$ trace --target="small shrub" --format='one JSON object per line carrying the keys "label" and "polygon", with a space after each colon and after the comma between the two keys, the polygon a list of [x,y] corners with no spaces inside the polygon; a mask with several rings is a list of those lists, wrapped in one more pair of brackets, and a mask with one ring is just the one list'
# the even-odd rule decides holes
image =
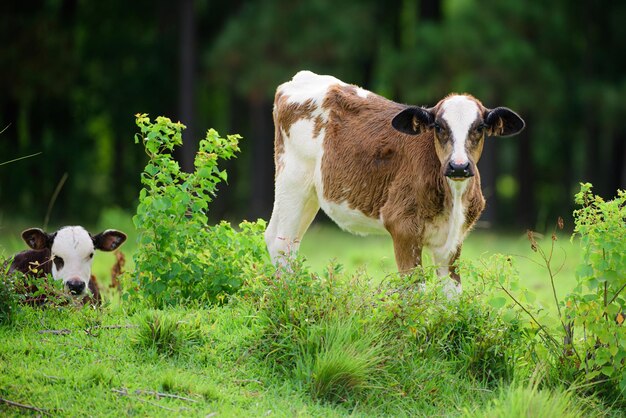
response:
{"label": "small shrub", "polygon": [[[527,339],[526,333],[520,323],[518,315],[506,315],[503,308],[490,306],[491,299],[478,287],[466,289],[458,298],[449,300],[441,290],[441,280],[434,275],[434,270],[427,269],[417,272],[411,277],[398,275],[390,278],[383,288],[379,289],[379,302],[375,313],[387,323],[385,328],[397,332],[397,338],[408,338],[414,344],[413,348],[404,348],[440,359],[454,362],[458,371],[487,383],[495,384],[503,380],[508,382],[513,378],[517,359],[522,356]],[[466,273],[468,279],[475,277],[476,271],[471,275]],[[417,285],[425,280],[425,284]]]}
{"label": "small shrub", "polygon": [[587,381],[605,381],[602,385],[602,391],[615,394],[623,403],[626,390],[626,327],[624,323],[626,316],[626,256],[626,191],[619,190],[615,199],[607,201],[598,196],[593,195],[590,184],[581,184],[581,190],[576,196],[576,203],[583,206],[574,212],[575,220],[575,234],[579,236],[584,250],[583,260],[577,271],[577,286],[571,294],[567,296],[563,305],[563,321],[568,323],[569,337],[573,343],[570,357],[584,373]]}
{"label": "small shrub", "polygon": [[171,122],[168,118],[158,117],[153,124],[146,115],[137,115],[137,123],[141,132],[134,137],[136,142],[142,142],[149,160],[140,178],[144,187],[140,192],[137,212],[133,219],[139,234],[138,249],[134,257],[135,269],[127,296],[142,296],[155,307],[178,304],[191,300],[202,303],[223,301],[226,297],[239,289],[246,278],[269,264],[262,233],[266,227],[263,221],[241,223],[239,233],[225,221],[213,227],[207,226],[207,211],[219,182],[227,179],[226,172],[218,169],[218,160],[232,158],[239,150],[237,142],[240,137],[234,134],[222,139],[215,130],[209,130],[205,139],[200,141],[194,164],[196,170],[192,173],[184,173],[172,156],[173,149],[182,144],[183,124]]}
{"label": "small shrub", "polygon": [[258,319],[263,329],[263,334],[258,349],[280,370],[289,374],[301,353],[301,345],[311,341],[306,334],[314,327],[321,326],[331,319],[359,316],[361,304],[368,303],[366,299],[367,288],[358,276],[347,281],[337,276],[342,266],[331,265],[323,276],[311,273],[305,268],[301,259],[295,259],[277,275],[259,276],[256,281],[250,283],[245,296],[246,301],[255,305],[253,309],[259,311]]}
{"label": "small shrub", "polygon": [[311,273],[304,267],[302,259],[294,259],[285,269],[281,268],[278,275],[267,277],[260,277],[238,298],[238,302],[254,304],[260,333],[251,350],[260,360],[269,362],[273,369],[284,376],[293,379],[314,399],[331,402],[355,402],[385,373],[382,366],[385,350],[381,344],[382,334],[378,323],[369,321],[369,314],[375,301],[364,276],[344,277],[340,275],[342,266],[331,264],[322,275]]}

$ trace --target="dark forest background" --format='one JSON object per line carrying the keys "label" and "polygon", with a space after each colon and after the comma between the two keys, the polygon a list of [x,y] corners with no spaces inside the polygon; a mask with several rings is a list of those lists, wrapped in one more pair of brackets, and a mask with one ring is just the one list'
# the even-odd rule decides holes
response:
{"label": "dark forest background", "polygon": [[42,221],[57,187],[62,186],[50,215],[54,223],[94,223],[104,208],[134,209],[145,159],[141,145],[134,145],[134,114],[166,115],[187,125],[184,148],[178,156],[182,166],[189,169],[198,139],[212,126],[223,135],[237,132],[243,136],[241,157],[228,163],[229,184],[223,186],[212,210],[212,218],[269,218],[273,197],[273,130],[271,112],[274,89],[301,69],[330,74],[400,102],[431,106],[450,91],[474,93],[487,107],[508,106],[526,119],[527,129],[518,137],[489,139],[479,166],[489,207],[482,219],[496,226],[544,229],[560,215],[567,217],[573,208],[572,197],[580,181],[591,181],[598,193],[608,198],[626,185],[626,2],[493,0],[305,0],[189,0],[173,1],[3,0],[0,5],[0,131],[0,163],[38,152],[35,157],[0,166],[0,216],[5,220],[18,218]]}

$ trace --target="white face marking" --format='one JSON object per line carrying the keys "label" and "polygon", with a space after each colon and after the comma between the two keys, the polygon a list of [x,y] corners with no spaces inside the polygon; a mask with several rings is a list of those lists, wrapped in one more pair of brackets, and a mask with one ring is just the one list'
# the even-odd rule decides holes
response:
{"label": "white face marking", "polygon": [[449,160],[458,165],[463,165],[469,163],[469,158],[466,151],[466,142],[471,125],[475,121],[479,114],[479,109],[477,104],[466,96],[456,95],[445,100],[442,105],[443,114],[442,119],[446,121],[450,129],[453,143],[453,152]]}
{"label": "white face marking", "polygon": [[91,275],[91,267],[95,248],[91,237],[85,229],[79,226],[71,226],[60,229],[55,236],[51,249],[52,259],[58,258],[62,258],[62,263],[53,261],[52,270],[53,277],[58,280],[62,280],[64,284],[71,280],[79,280],[84,282],[87,288]]}

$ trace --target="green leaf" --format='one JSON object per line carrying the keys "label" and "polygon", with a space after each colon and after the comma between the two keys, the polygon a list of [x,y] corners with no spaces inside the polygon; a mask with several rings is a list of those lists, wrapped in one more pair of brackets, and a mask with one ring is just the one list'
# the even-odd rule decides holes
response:
{"label": "green leaf", "polygon": [[499,309],[506,305],[507,299],[504,297],[494,297],[489,300],[489,304],[493,307],[497,309]]}
{"label": "green leaf", "polygon": [[601,373],[608,377],[612,377],[614,375],[615,371],[614,367],[612,366],[605,366],[601,368]]}

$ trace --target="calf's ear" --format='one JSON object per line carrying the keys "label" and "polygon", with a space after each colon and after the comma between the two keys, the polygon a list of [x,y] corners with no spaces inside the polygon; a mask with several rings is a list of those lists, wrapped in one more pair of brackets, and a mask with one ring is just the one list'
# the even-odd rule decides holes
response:
{"label": "calf's ear", "polygon": [[22,232],[22,237],[23,239],[29,247],[35,250],[41,250],[47,248],[51,248],[56,233],[52,234],[49,234],[38,228],[31,228]]}
{"label": "calf's ear", "polygon": [[434,115],[431,109],[427,109],[420,107],[408,107],[397,114],[392,120],[392,124],[393,128],[401,132],[412,135],[416,135],[422,132],[434,123]]}
{"label": "calf's ear", "polygon": [[96,249],[104,251],[112,251],[116,249],[124,243],[127,237],[125,233],[115,230],[109,229],[92,237],[93,242]]}
{"label": "calf's ear", "polygon": [[483,115],[484,121],[487,128],[487,134],[491,136],[509,136],[517,134],[524,129],[525,123],[523,119],[513,111],[505,107],[498,107],[494,109],[487,109]]}

